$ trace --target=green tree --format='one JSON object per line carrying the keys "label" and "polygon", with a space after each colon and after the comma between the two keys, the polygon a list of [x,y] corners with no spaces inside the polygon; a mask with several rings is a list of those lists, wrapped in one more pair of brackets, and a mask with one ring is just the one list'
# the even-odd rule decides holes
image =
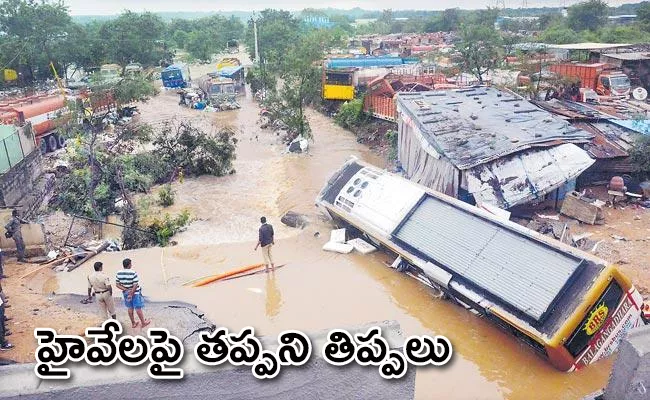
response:
{"label": "green tree", "polygon": [[209,33],[205,31],[191,31],[188,35],[185,47],[191,57],[200,60],[209,61],[216,50],[214,45],[210,41],[211,38]]}
{"label": "green tree", "polygon": [[445,32],[456,31],[458,30],[461,22],[460,11],[456,8],[451,9],[446,9],[442,12],[441,19],[441,23],[440,30]]}
{"label": "green tree", "polygon": [[190,34],[188,32],[180,30],[178,30],[173,33],[172,40],[175,45],[179,48],[184,49],[189,39]]}
{"label": "green tree", "polygon": [[320,80],[320,71],[315,65],[321,60],[326,50],[342,43],[336,43],[330,30],[313,30],[301,36],[299,40],[288,52],[283,61],[280,76],[282,83],[278,93],[271,93],[265,102],[266,108],[270,111],[273,118],[283,121],[287,125],[290,136],[286,139],[291,140],[296,136],[311,137],[311,130],[305,115],[305,108],[319,98]]}
{"label": "green tree", "polygon": [[609,8],[606,2],[602,0],[590,0],[588,1],[579,3],[569,7],[567,22],[569,27],[575,31],[588,30],[594,31],[603,26],[607,23],[607,17],[609,13]]}
{"label": "green tree", "polygon": [[58,64],[58,58],[62,57],[62,45],[71,34],[67,31],[74,26],[68,13],[63,1],[43,2],[32,0],[6,0],[0,3],[0,29],[3,48],[0,49],[0,64],[16,68],[24,64],[34,78],[47,78],[52,76],[48,63]]}
{"label": "green tree", "polygon": [[104,23],[100,30],[100,35],[104,39],[107,50],[107,55],[110,61],[117,63],[124,67],[131,62],[137,62],[146,66],[157,65],[161,59],[165,58],[165,48],[161,45],[166,26],[163,20],[155,14],[148,12],[138,14],[127,10],[117,18]]}
{"label": "green tree", "polygon": [[499,60],[499,50],[501,43],[501,39],[499,35],[493,27],[486,25],[473,23],[463,24],[460,33],[461,40],[456,46],[458,50],[462,55],[464,69],[474,75],[482,85],[483,77],[487,72],[495,67]]}
{"label": "green tree", "polygon": [[650,2],[645,1],[640,3],[636,11],[637,19],[638,21],[645,30],[650,30]]}
{"label": "green tree", "polygon": [[564,25],[558,24],[550,27],[540,34],[538,40],[543,43],[556,44],[565,44],[572,43],[576,42],[579,36],[578,33]]}
{"label": "green tree", "polygon": [[[272,69],[277,69],[281,64],[289,50],[295,46],[299,39],[300,29],[300,22],[288,11],[267,9],[262,11],[257,19],[259,51],[260,55],[266,66],[267,65]],[[252,21],[249,21],[245,36],[245,43],[252,60],[255,56],[255,47]]]}

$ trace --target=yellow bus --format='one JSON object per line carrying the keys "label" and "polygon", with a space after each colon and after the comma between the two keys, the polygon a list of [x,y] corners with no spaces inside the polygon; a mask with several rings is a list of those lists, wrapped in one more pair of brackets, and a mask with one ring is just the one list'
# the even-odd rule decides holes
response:
{"label": "yellow bus", "polygon": [[322,85],[322,95],[324,100],[350,100],[354,99],[355,89],[353,80],[355,71],[354,69],[329,69],[323,68]]}
{"label": "yellow bus", "polygon": [[339,225],[347,227],[375,245],[397,255],[392,266],[437,291],[447,298],[493,322],[527,344],[559,370],[568,371],[579,369],[613,353],[628,330],[644,323],[642,316],[643,300],[637,289],[617,268],[596,257],[551,239],[512,222],[498,218],[488,212],[352,158],[336,171],[317,197],[316,204]]}

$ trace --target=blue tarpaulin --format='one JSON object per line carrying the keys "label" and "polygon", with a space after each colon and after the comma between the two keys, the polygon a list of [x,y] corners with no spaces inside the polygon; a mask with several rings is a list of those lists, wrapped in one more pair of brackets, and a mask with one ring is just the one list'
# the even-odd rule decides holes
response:
{"label": "blue tarpaulin", "polygon": [[650,134],[650,120],[639,120],[633,119],[625,120],[621,120],[611,119],[610,122],[638,133],[645,135]]}
{"label": "blue tarpaulin", "polygon": [[230,78],[234,78],[236,74],[237,74],[244,68],[241,66],[225,66],[218,70],[218,75],[222,77]]}

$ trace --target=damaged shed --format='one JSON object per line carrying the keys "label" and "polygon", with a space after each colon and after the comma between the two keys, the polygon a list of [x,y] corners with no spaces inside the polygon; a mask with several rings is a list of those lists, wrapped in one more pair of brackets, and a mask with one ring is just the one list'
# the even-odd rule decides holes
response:
{"label": "damaged shed", "polygon": [[398,126],[398,157],[408,178],[433,189],[469,202],[480,204],[487,203],[506,209],[540,199],[565,185],[575,183],[575,179],[595,161],[575,144],[591,141],[592,134],[572,126],[566,121],[554,116],[514,94],[487,87],[476,87],[465,89],[397,94]]}

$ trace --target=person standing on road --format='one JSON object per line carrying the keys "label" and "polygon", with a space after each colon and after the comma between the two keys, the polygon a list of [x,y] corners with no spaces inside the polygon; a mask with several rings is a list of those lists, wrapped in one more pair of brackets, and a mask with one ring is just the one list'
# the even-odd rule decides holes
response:
{"label": "person standing on road", "polygon": [[261,245],[265,264],[265,269],[268,271],[270,264],[272,271],[274,268],[274,264],[271,249],[274,244],[274,233],[272,225],[267,223],[266,217],[261,217],[260,221],[262,225],[259,229],[259,237],[255,250]]}
{"label": "person standing on road", "polygon": [[14,242],[15,242],[18,255],[18,262],[26,262],[25,255],[25,246],[24,241],[22,237],[21,224],[27,224],[27,222],[20,218],[18,210],[14,209],[12,212],[12,217],[5,227],[7,234],[4,236],[13,238]]}
{"label": "person standing on road", "polygon": [[[123,292],[124,302],[128,310],[128,314],[132,323],[132,327],[135,328],[141,323],[143,328],[150,324],[151,320],[145,320],[142,309],[144,306],[144,302],[141,290],[139,279],[137,272],[133,270],[131,260],[127,258],[123,260],[123,269],[117,272],[116,281],[116,286]],[[135,310],[140,321],[136,321],[134,317],[134,310]]]}
{"label": "person standing on road", "polygon": [[87,302],[92,302],[92,292],[94,291],[101,313],[102,318],[107,318],[107,314],[111,319],[116,319],[115,304],[112,295],[112,288],[109,277],[103,273],[103,262],[94,262],[94,272],[88,275],[87,279],[88,281],[88,295]]}

